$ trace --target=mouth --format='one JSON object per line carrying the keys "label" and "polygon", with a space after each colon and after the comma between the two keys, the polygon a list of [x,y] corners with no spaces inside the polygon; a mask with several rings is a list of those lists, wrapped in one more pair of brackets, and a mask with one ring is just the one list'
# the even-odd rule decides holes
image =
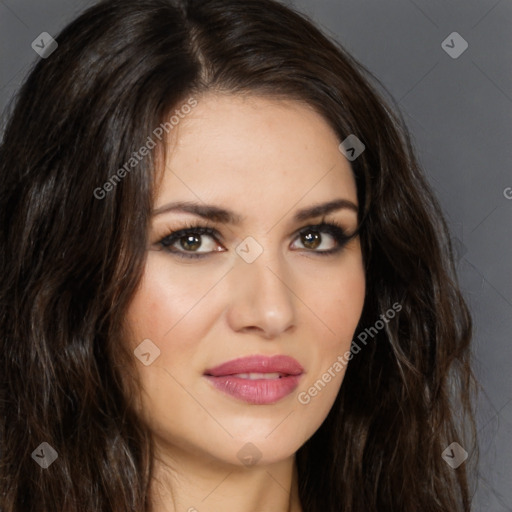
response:
{"label": "mouth", "polygon": [[216,389],[236,399],[255,405],[262,405],[275,403],[292,393],[298,385],[304,370],[302,366],[293,358],[281,355],[271,357],[256,355],[232,360],[205,371],[204,376]]}
{"label": "mouth", "polygon": [[242,378],[240,379],[257,380],[261,379],[270,380],[280,378],[288,376],[288,374],[278,373],[277,371],[272,373],[246,373],[232,374],[233,377]]}

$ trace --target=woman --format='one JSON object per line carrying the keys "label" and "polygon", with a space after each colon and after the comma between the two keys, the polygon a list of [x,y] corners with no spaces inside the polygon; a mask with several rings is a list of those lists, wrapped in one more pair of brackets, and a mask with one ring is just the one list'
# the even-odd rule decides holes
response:
{"label": "woman", "polygon": [[271,0],[113,0],[94,5],[56,37],[58,47],[37,64],[23,86],[1,143],[2,227],[1,509],[6,512],[58,510],[175,512],[232,510],[277,512],[362,511],[470,511],[467,463],[477,460],[471,399],[475,386],[469,358],[471,319],[458,287],[447,229],[438,205],[419,168],[406,127],[370,82],[375,78],[337,44],[328,40],[304,17]]}

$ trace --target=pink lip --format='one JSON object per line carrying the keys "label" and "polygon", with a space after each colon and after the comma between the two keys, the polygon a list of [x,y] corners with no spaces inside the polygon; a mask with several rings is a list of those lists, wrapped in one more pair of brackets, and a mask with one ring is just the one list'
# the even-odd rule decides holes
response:
{"label": "pink lip", "polygon": [[[204,375],[217,389],[236,398],[252,404],[270,404],[278,401],[291,393],[298,385],[304,369],[295,359],[282,355],[277,355],[272,357],[256,355],[229,361],[211,369],[206,370]],[[271,379],[250,379],[234,376],[242,373],[281,373],[282,376]]]}

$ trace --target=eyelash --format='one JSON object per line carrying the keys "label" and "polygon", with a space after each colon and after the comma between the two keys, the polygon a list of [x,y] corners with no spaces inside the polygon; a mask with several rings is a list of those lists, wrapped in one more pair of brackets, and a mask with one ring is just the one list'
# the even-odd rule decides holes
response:
{"label": "eyelash", "polygon": [[[204,225],[195,224],[189,225],[182,229],[174,231],[162,238],[157,244],[164,250],[179,257],[187,259],[195,259],[207,257],[213,252],[200,253],[186,252],[179,250],[173,250],[172,246],[182,238],[188,235],[207,235],[211,237],[219,244],[219,235],[218,231]],[[345,229],[339,224],[335,222],[328,223],[324,222],[318,224],[306,226],[299,231],[296,238],[302,234],[312,231],[320,233],[326,233],[332,236],[336,242],[337,246],[331,249],[322,251],[310,250],[306,249],[307,252],[311,252],[323,256],[327,256],[339,253],[352,237],[346,234]]]}

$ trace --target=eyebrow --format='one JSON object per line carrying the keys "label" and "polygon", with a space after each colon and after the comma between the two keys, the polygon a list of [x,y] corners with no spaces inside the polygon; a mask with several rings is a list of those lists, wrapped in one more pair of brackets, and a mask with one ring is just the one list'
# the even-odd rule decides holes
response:
{"label": "eyebrow", "polygon": [[[213,205],[209,205],[192,202],[179,201],[169,203],[158,208],[153,211],[153,216],[157,216],[165,213],[174,212],[181,212],[193,214],[216,223],[237,225],[242,223],[245,219],[245,217],[232,211]],[[358,208],[356,204],[349,200],[340,198],[324,203],[320,203],[297,211],[294,216],[294,221],[299,222],[333,212],[342,209],[348,209],[358,213]]]}

